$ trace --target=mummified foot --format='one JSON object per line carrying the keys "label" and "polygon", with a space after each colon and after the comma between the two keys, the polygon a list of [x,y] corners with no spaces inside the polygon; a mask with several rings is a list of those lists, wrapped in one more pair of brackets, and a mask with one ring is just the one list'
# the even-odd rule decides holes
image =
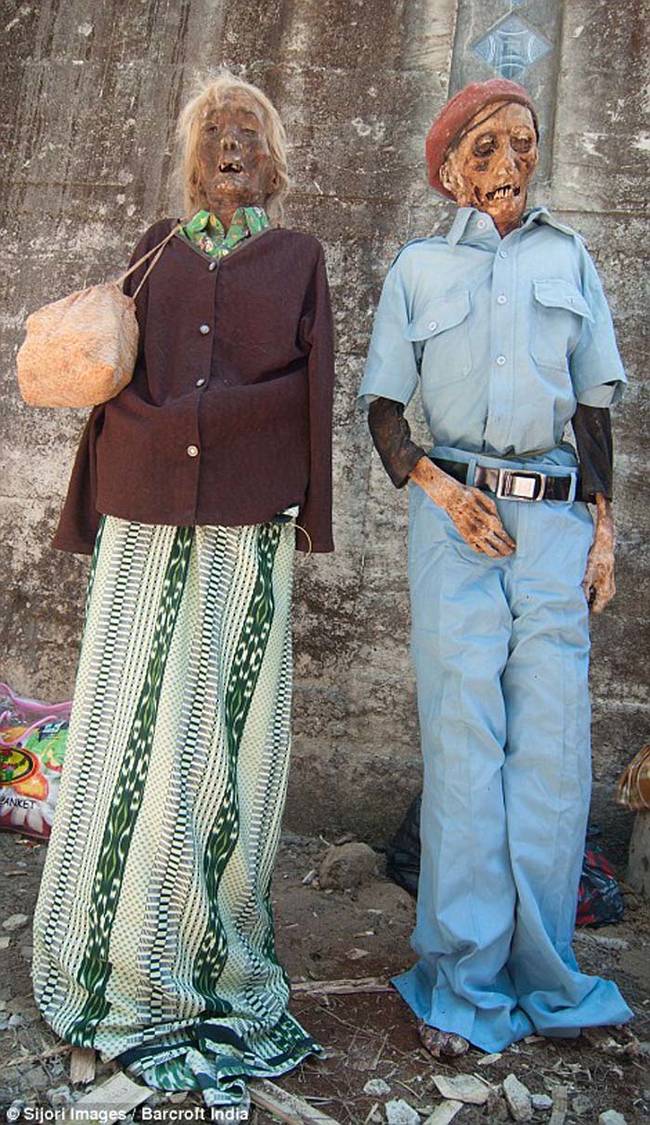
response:
{"label": "mummified foot", "polygon": [[418,1035],[425,1048],[434,1058],[449,1057],[457,1057],[463,1055],[468,1051],[470,1044],[466,1039],[459,1035],[442,1031],[428,1025],[420,1019],[417,1025]]}

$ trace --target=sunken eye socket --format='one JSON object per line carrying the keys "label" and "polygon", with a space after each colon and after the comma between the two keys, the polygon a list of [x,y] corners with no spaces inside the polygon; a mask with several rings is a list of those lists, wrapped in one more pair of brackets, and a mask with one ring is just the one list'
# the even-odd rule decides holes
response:
{"label": "sunken eye socket", "polygon": [[530,151],[533,146],[533,139],[529,136],[521,136],[517,137],[513,137],[511,143],[514,150],[519,153],[526,153]]}
{"label": "sunken eye socket", "polygon": [[[222,133],[224,129],[218,124],[212,123],[205,126],[205,132],[213,137]],[[246,136],[254,137],[258,135],[258,130],[254,127],[248,126],[241,128],[240,132]]]}
{"label": "sunken eye socket", "polygon": [[477,139],[473,146],[473,152],[475,156],[482,157],[491,155],[496,149],[496,138],[492,135],[487,135]]}

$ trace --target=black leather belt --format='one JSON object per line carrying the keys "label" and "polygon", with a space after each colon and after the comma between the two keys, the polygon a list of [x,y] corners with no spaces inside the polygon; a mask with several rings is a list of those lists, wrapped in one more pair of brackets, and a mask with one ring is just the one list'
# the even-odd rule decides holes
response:
{"label": "black leather belt", "polygon": [[[528,501],[552,500],[565,502],[570,499],[572,487],[572,475],[555,476],[538,471],[530,470],[489,467],[476,464],[473,485],[478,488],[493,493],[499,498]],[[462,483],[466,483],[469,465],[463,462],[432,458],[435,464],[444,471]],[[576,495],[578,495],[579,482],[576,482]]]}

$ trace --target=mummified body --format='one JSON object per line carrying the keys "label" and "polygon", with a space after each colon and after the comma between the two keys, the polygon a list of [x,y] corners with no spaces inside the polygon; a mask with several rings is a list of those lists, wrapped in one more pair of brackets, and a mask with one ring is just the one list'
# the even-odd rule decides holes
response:
{"label": "mummified body", "polygon": [[[331,470],[332,328],[322,247],[309,235],[269,225],[286,180],[283,132],[277,113],[260,91],[225,74],[210,84],[186,107],[186,193],[189,213],[136,298],[141,345],[132,382],[115,398],[94,410],[82,438],[55,545],[93,555],[65,769],[34,922],[34,987],[39,1010],[62,1038],[78,1046],[95,1047],[153,1088],[201,1091],[208,1106],[245,1102],[248,1077],[281,1075],[318,1047],[288,1011],[289,983],[275,953],[270,885],[288,779],[291,695],[291,596],[295,546],[331,551]],[[133,254],[135,262],[177,224],[166,218],[147,230]],[[146,266],[126,281],[133,294]]]}
{"label": "mummified body", "polygon": [[[571,948],[590,789],[588,601],[600,611],[614,594],[610,407],[625,380],[606,302],[593,264],[580,238],[542,208],[526,211],[527,186],[537,163],[538,132],[534,109],[524,88],[498,79],[465,88],[443,109],[426,138],[430,184],[460,205],[448,236],[417,240],[401,250],[385,281],[360,394],[369,402],[369,427],[393,483],[410,484],[409,571],[412,609],[412,637],[424,763],[421,867],[414,946],[420,960],[394,982],[419,1019],[422,1039],[433,1053],[460,1054],[471,1044],[495,1051],[534,1031],[551,1036],[575,1036],[583,1026],[624,1022],[632,1016],[613,983],[580,973]],[[428,453],[412,442],[403,411],[419,383],[433,444]],[[572,423],[580,457],[562,440],[567,423]],[[596,503],[595,528],[585,500]]]}

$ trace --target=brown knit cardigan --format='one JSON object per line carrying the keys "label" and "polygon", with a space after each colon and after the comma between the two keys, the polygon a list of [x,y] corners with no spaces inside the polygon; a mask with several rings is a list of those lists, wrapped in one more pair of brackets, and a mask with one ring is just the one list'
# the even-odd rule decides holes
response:
{"label": "brown knit cardigan", "polygon": [[[93,409],[80,442],[54,544],[58,549],[91,554],[101,512],[142,523],[174,525],[242,525],[266,522],[290,505],[300,505],[298,523],[308,531],[315,552],[331,552],[331,439],[334,366],[332,318],[322,245],[313,236],[269,227],[217,262],[178,235],[173,236],[135,301],[141,340],[133,380],[116,398]],[[132,263],[164,237],[177,220],[165,219],[148,228],[131,257]],[[124,290],[132,295],[147,265],[126,279]],[[296,546],[306,550],[307,538],[297,531]]]}

